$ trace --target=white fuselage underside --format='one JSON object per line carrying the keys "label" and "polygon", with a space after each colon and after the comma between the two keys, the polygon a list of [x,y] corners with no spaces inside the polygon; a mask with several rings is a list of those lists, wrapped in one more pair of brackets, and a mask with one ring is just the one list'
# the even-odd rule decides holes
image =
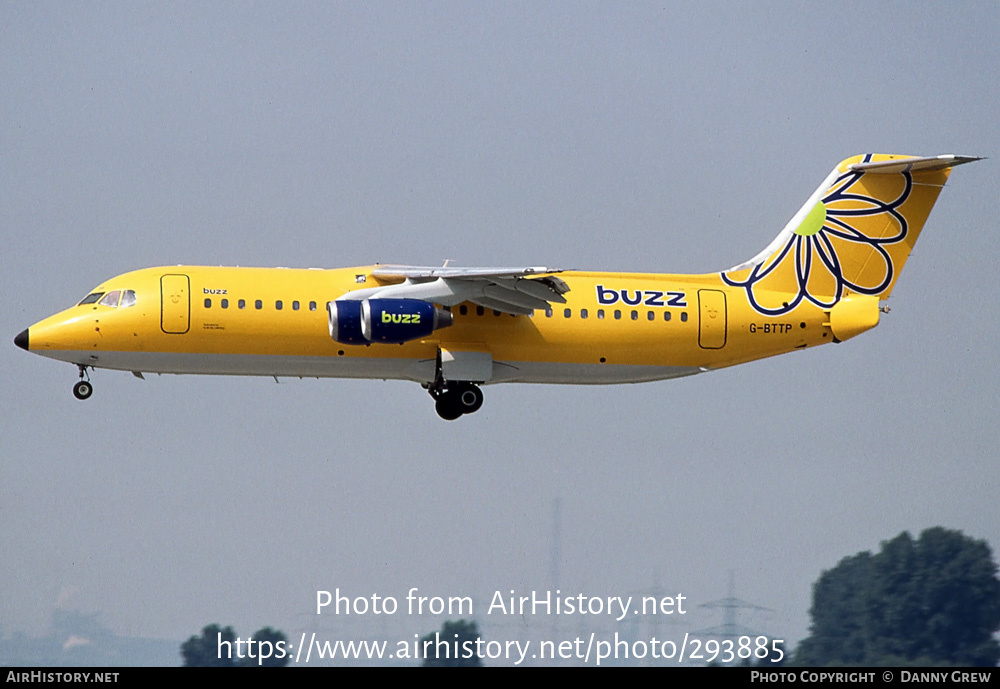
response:
{"label": "white fuselage underside", "polygon": [[[435,359],[287,356],[275,355],[118,352],[103,351],[95,354],[68,350],[48,350],[40,353],[48,357],[81,365],[143,373],[185,374],[377,379],[396,379],[427,383],[433,382],[435,375]],[[498,383],[507,382],[561,384],[607,384],[647,382],[693,375],[706,369],[695,367],[564,363],[548,362],[494,362],[491,380],[478,382]]]}

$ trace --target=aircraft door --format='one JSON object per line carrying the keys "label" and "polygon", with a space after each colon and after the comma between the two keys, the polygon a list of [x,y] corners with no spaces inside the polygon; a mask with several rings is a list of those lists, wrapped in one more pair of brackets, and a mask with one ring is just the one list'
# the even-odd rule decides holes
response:
{"label": "aircraft door", "polygon": [[176,274],[169,274],[161,276],[161,329],[168,334],[182,334],[187,333],[190,327],[190,281],[188,275]]}
{"label": "aircraft door", "polygon": [[726,297],[723,291],[702,289],[698,292],[699,308],[699,345],[706,349],[720,349],[724,347],[727,337],[727,326]]}

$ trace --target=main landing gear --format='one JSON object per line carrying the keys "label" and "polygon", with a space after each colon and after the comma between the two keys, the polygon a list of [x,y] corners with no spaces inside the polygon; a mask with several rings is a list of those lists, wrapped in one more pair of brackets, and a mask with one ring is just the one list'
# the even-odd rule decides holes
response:
{"label": "main landing gear", "polygon": [[433,387],[429,388],[429,392],[435,400],[435,410],[441,418],[447,420],[454,420],[465,414],[470,414],[479,410],[483,403],[483,394],[479,386],[469,382],[455,382],[437,389]]}
{"label": "main landing gear", "polygon": [[75,384],[73,388],[73,393],[77,400],[86,400],[93,394],[93,387],[86,372],[87,366],[83,365],[78,365],[80,372],[80,381]]}
{"label": "main landing gear", "polygon": [[439,348],[437,355],[435,377],[434,382],[424,386],[435,401],[435,410],[443,420],[454,420],[465,414],[470,414],[479,410],[483,403],[483,393],[477,384],[467,381],[447,381],[443,378],[441,353]]}

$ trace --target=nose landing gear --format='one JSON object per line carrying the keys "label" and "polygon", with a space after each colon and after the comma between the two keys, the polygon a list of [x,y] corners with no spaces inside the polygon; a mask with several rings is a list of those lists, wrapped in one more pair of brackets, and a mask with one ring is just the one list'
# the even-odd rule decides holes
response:
{"label": "nose landing gear", "polygon": [[93,388],[86,371],[88,366],[82,365],[78,365],[80,372],[80,381],[75,384],[73,388],[73,393],[76,399],[81,400],[86,400],[93,394]]}

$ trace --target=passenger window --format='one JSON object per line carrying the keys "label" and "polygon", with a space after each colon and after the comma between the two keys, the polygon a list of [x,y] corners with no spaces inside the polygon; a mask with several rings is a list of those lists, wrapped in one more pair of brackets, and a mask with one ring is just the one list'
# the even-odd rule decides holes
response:
{"label": "passenger window", "polygon": [[255,307],[258,311],[262,309],[262,300],[255,300]]}
{"label": "passenger window", "polygon": [[483,306],[477,306],[476,311],[478,316],[483,316],[485,312],[485,310]]}
{"label": "passenger window", "polygon": [[282,310],[283,306],[283,302],[280,300],[275,301],[275,306],[276,310]]}
{"label": "passenger window", "polygon": [[204,304],[205,308],[211,308],[212,302],[210,298],[205,298],[204,300]]}
{"label": "passenger window", "polygon": [[682,312],[680,318],[682,322],[686,322],[688,320],[688,316],[687,312]]}
{"label": "passenger window", "polygon": [[132,290],[125,290],[122,294],[121,302],[120,303],[120,307],[123,308],[134,306],[136,302],[136,293]]}
{"label": "passenger window", "polygon": [[631,319],[633,320],[637,320],[638,318],[638,311],[632,309],[631,314]]}
{"label": "passenger window", "polygon": [[78,305],[92,304],[97,302],[101,297],[105,293],[101,292],[97,292],[87,295]]}
{"label": "passenger window", "polygon": [[460,306],[459,311],[461,315],[467,315],[468,311],[468,310],[467,306],[463,304],[463,305]]}
{"label": "passenger window", "polygon": [[564,310],[564,318],[568,318],[567,319],[571,318],[571,309],[567,308],[565,309]]}
{"label": "passenger window", "polygon": [[553,315],[553,310],[551,307],[546,309],[545,314],[547,318],[551,318]]}
{"label": "passenger window", "polygon": [[647,314],[647,318],[649,321],[653,321],[655,319],[655,315],[653,311],[648,311]]}
{"label": "passenger window", "polygon": [[238,309],[245,309],[246,303],[244,299],[240,299],[239,301],[238,299]]}
{"label": "passenger window", "polygon": [[664,321],[670,321],[671,319],[671,312],[669,311],[665,311],[664,314]]}
{"label": "passenger window", "polygon": [[620,320],[623,313],[619,310],[615,310],[614,313],[614,317],[616,320]]}
{"label": "passenger window", "polygon": [[597,318],[600,319],[604,319],[605,314],[603,309],[599,309],[597,312]]}
{"label": "passenger window", "polygon": [[227,309],[229,304],[228,299],[222,299],[221,302],[221,306],[223,309]]}
{"label": "passenger window", "polygon": [[106,294],[99,302],[102,305],[113,307],[117,307],[118,305],[120,294],[120,290],[116,290]]}
{"label": "passenger window", "polygon": [[292,309],[296,311],[300,309],[300,303],[297,301],[293,301],[292,304]]}
{"label": "passenger window", "polygon": [[309,306],[309,310],[311,311],[315,311],[317,307],[317,305],[315,301],[310,301]]}
{"label": "passenger window", "polygon": [[586,309],[581,309],[580,316],[582,319],[586,319],[588,316],[588,310]]}

